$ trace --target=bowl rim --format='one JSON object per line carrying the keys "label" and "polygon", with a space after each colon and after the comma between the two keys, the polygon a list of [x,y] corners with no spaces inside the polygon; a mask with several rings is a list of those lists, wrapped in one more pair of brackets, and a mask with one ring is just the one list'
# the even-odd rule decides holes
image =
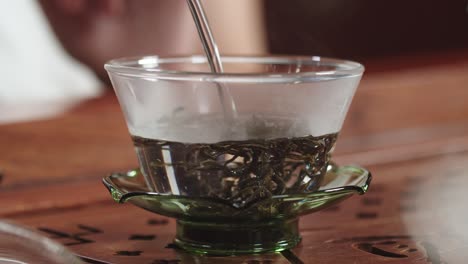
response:
{"label": "bowl rim", "polygon": [[152,78],[164,80],[195,81],[234,82],[246,82],[263,83],[278,82],[282,83],[297,82],[306,82],[330,80],[362,76],[364,70],[364,66],[357,62],[333,58],[314,56],[279,55],[265,56],[221,56],[222,63],[233,64],[246,63],[250,64],[271,65],[271,64],[290,65],[331,66],[337,68],[332,70],[319,70],[302,72],[270,73],[263,72],[259,73],[217,73],[202,71],[185,71],[161,69],[158,65],[171,64],[181,64],[185,63],[194,64],[204,64],[208,62],[206,56],[202,55],[176,56],[166,56],[151,55],[143,56],[125,57],[111,60],[105,63],[104,67],[111,76],[115,75],[133,78]]}

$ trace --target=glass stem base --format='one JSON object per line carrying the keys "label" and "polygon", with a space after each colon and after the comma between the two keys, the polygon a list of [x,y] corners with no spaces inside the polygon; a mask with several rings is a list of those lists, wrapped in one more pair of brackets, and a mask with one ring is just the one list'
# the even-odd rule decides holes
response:
{"label": "glass stem base", "polygon": [[177,220],[177,230],[175,242],[178,246],[190,252],[199,254],[220,255],[232,255],[249,254],[269,252],[277,252],[294,247],[300,242],[301,238],[299,234],[298,223],[298,218],[293,219],[277,220],[273,221],[254,223],[219,223],[197,222],[182,220]]}

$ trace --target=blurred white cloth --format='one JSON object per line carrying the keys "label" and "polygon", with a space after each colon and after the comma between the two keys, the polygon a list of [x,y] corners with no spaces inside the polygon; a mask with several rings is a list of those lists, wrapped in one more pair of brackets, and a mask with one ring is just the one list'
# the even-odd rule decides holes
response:
{"label": "blurred white cloth", "polygon": [[[46,106],[58,103],[63,104],[97,96],[101,93],[101,85],[92,72],[69,56],[63,49],[49,26],[46,18],[37,2],[33,0],[16,0],[14,1],[0,1],[0,123],[49,116],[58,111],[50,109]],[[34,116],[28,115],[29,111]],[[63,111],[64,107],[58,107]],[[43,109],[44,114],[40,114]]]}

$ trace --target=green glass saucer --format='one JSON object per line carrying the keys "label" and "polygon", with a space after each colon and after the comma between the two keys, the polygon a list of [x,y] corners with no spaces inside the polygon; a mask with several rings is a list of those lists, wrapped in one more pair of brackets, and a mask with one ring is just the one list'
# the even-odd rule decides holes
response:
{"label": "green glass saucer", "polygon": [[226,201],[218,198],[206,197],[194,197],[155,193],[150,191],[143,176],[139,170],[133,170],[126,173],[114,173],[102,180],[104,184],[110,192],[114,200],[119,203],[128,202],[152,212],[177,219],[177,229],[175,243],[182,248],[194,253],[220,255],[249,254],[253,253],[281,251],[295,246],[300,240],[297,217],[317,211],[339,202],[355,194],[363,194],[368,190],[372,176],[367,170],[354,166],[341,166],[329,165],[326,175],[319,189],[315,192],[280,195],[276,195],[257,202],[247,207],[237,208]]}

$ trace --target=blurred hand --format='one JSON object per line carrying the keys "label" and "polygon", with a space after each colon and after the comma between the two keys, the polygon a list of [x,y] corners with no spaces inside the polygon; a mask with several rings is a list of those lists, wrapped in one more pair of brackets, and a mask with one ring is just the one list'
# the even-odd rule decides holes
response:
{"label": "blurred hand", "polygon": [[103,80],[107,80],[107,75],[103,68],[103,64],[113,58],[149,54],[155,53],[159,54],[184,52],[188,53],[197,51],[193,44],[196,39],[196,32],[190,33],[185,26],[190,14],[185,11],[185,1],[166,1],[144,0],[135,1],[113,0],[39,0],[43,9],[49,20],[52,27],[63,46],[71,55],[92,69]]}
{"label": "blurred hand", "polygon": [[[198,53],[203,51],[200,44],[197,33],[185,0],[39,0],[42,7],[54,31],[65,49],[75,58],[91,68],[103,80],[109,80],[102,66],[108,60],[119,57],[154,54],[163,55],[178,55]],[[264,53],[265,49],[263,25],[263,19],[261,13],[262,6],[260,1],[246,0],[223,0],[208,1],[203,1],[221,53],[228,54],[239,54]]]}

